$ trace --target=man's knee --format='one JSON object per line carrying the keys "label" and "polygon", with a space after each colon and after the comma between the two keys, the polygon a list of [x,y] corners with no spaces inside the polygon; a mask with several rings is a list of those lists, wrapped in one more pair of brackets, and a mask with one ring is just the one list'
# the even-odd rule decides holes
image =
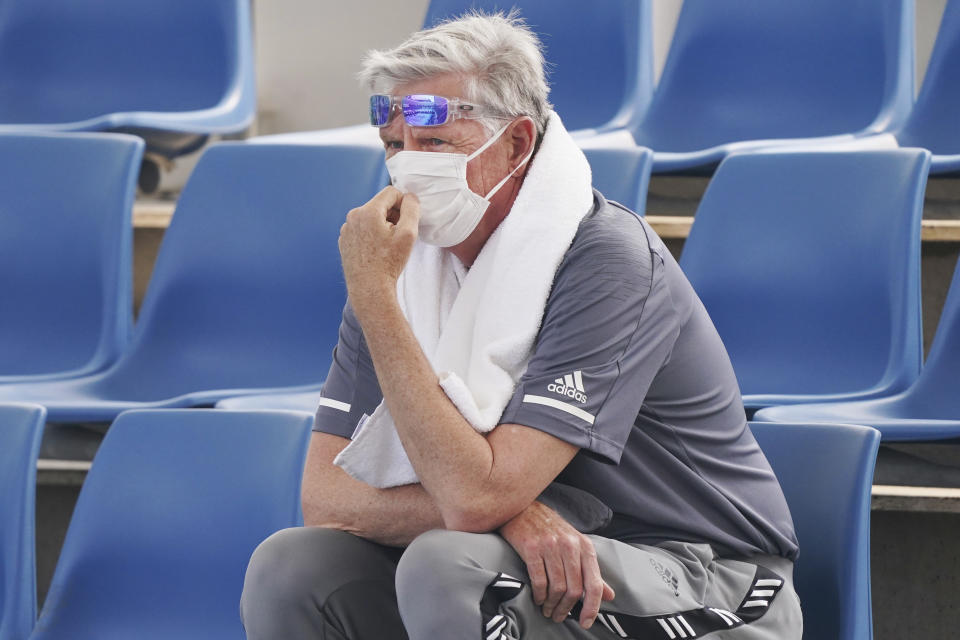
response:
{"label": "man's knee", "polygon": [[247,568],[241,602],[241,614],[250,608],[255,602],[258,609],[269,603],[288,602],[310,596],[313,586],[312,582],[316,572],[309,556],[304,551],[307,536],[314,533],[302,528],[291,528],[276,532],[260,544],[252,555]]}
{"label": "man's knee", "polygon": [[476,538],[475,534],[444,530],[431,530],[417,537],[405,550],[397,567],[396,582],[398,597],[402,602],[404,593],[421,592],[425,584],[430,585],[442,594],[446,586],[457,583],[457,574],[466,567],[465,551],[469,549],[469,541],[471,537]]}
{"label": "man's knee", "polygon": [[[399,625],[392,593],[395,562],[394,551],[345,532],[312,527],[281,530],[263,542],[253,553],[247,571],[241,602],[241,616],[249,638],[382,637],[406,637],[383,632],[378,626],[375,633],[346,634],[345,628],[364,629],[371,624],[393,620]],[[365,620],[356,612],[369,613],[369,597],[378,598],[377,606],[384,608],[394,607],[392,616],[387,612],[379,618]],[[356,597],[358,592],[368,599]]]}
{"label": "man's knee", "polygon": [[[417,537],[404,552],[397,567],[396,581],[397,603],[411,640],[439,637],[463,637],[462,630],[480,628],[481,616],[480,605],[484,590],[499,573],[504,542],[494,534],[474,534],[454,531],[434,530]],[[461,630],[451,634],[452,628]]]}
{"label": "man's knee", "polygon": [[[313,527],[298,527],[278,531],[262,542],[252,554],[246,573],[241,603],[241,613],[248,609],[253,602],[261,609],[265,607],[287,609],[322,604],[329,594],[354,577],[350,570],[352,558],[365,550],[359,547],[366,543],[345,532]],[[363,568],[363,558],[356,558],[356,567]]]}

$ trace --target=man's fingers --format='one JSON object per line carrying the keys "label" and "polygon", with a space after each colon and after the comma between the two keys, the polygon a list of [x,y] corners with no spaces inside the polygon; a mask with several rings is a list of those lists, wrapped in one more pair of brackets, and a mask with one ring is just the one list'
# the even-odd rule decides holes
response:
{"label": "man's fingers", "polygon": [[372,218],[381,222],[386,221],[392,221],[391,217],[396,218],[404,194],[392,186],[387,186],[364,204],[349,211],[346,217],[346,222],[352,226],[362,224],[365,219]]}
{"label": "man's fingers", "polygon": [[420,209],[419,200],[415,194],[411,193],[407,193],[402,196],[402,200],[400,204],[400,213],[399,218],[396,223],[397,227],[397,231],[402,231],[412,233],[415,237],[418,232],[419,221],[420,217]]}
{"label": "man's fingers", "polygon": [[551,617],[555,610],[561,598],[566,592],[566,579],[563,564],[558,553],[555,551],[544,558],[547,575],[547,584],[546,597],[542,609],[544,616]]}
{"label": "man's fingers", "polygon": [[582,558],[584,591],[583,596],[583,603],[579,621],[582,628],[589,629],[594,622],[598,613],[604,593],[608,590],[612,595],[612,590],[602,579],[595,551],[590,541],[586,540]]}
{"label": "man's fingers", "polygon": [[603,601],[612,601],[615,597],[615,592],[613,588],[608,584],[604,581],[603,588],[602,597]]}
{"label": "man's fingers", "polygon": [[399,206],[404,195],[401,191],[392,185],[388,185],[374,196],[367,204],[374,206],[379,211],[385,214],[395,207]]}
{"label": "man's fingers", "polygon": [[555,622],[563,622],[573,607],[580,599],[583,593],[583,577],[579,544],[572,542],[572,547],[564,551],[563,558],[566,589],[553,613],[552,618]]}
{"label": "man's fingers", "polygon": [[535,602],[538,606],[543,604],[546,598],[547,586],[547,577],[545,568],[542,559],[537,555],[533,560],[527,563],[527,569],[532,591],[532,596]]}

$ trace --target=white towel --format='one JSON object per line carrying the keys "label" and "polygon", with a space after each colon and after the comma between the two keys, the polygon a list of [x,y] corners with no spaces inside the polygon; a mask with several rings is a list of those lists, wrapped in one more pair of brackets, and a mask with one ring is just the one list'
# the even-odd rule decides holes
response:
{"label": "white towel", "polygon": [[[445,393],[475,430],[484,434],[496,427],[531,357],[554,276],[583,219],[592,206],[591,171],[586,159],[557,116],[552,112],[540,146],[509,214],[489,239],[468,272],[450,252],[418,241],[398,282],[398,297],[402,310],[437,376]],[[355,478],[381,489],[419,481],[404,451],[388,409],[382,402],[368,419],[361,420],[351,442],[334,461]]]}

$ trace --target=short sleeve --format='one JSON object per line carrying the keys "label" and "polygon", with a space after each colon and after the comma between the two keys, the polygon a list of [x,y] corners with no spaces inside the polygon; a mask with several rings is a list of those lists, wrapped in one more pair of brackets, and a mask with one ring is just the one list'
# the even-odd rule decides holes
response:
{"label": "short sleeve", "polygon": [[362,415],[370,415],[383,398],[371,358],[358,321],[348,301],[344,309],[338,340],[333,356],[333,361],[322,389],[320,401],[314,422],[313,430],[351,438]]}
{"label": "short sleeve", "polygon": [[551,434],[612,463],[617,464],[652,381],[667,360],[679,332],[679,320],[664,278],[664,264],[660,252],[651,250],[645,224],[633,217],[599,230],[582,229],[558,271],[531,361],[500,421],[528,426]]}

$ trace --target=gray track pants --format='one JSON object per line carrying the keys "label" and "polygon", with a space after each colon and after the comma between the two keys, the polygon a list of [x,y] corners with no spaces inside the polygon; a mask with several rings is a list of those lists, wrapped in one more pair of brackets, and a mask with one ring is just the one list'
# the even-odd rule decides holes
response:
{"label": "gray track pants", "polygon": [[670,543],[656,547],[628,544],[592,535],[603,578],[616,590],[615,600],[603,603],[599,618],[590,631],[581,629],[573,615],[561,624],[544,617],[531,598],[522,561],[500,535],[437,531],[422,534],[405,550],[384,547],[346,533],[318,528],[298,528],[279,531],[261,544],[250,559],[241,602],[241,615],[249,640],[402,640],[614,639],[619,638],[678,640],[707,636],[715,640],[800,640],[802,627],[800,605],[792,585],[792,562],[768,555],[749,562],[716,558],[709,545]]}

